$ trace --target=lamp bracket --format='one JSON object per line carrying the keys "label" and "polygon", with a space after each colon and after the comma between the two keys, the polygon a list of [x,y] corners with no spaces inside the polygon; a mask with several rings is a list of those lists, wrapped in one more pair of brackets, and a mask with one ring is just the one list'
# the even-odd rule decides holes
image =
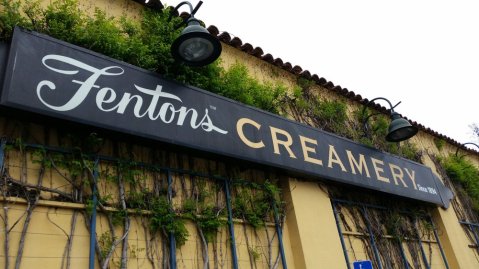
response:
{"label": "lamp bracket", "polygon": [[[459,146],[456,151],[455,156],[458,156],[458,153],[460,148],[465,146],[466,145],[473,145],[477,147],[479,150],[479,145],[475,143],[471,142],[466,142],[468,143],[464,143]],[[463,157],[462,155],[461,157]]]}
{"label": "lamp bracket", "polygon": [[197,12],[203,3],[203,1],[199,1],[197,5],[193,8],[193,5],[188,1],[182,1],[184,2],[180,2],[170,13],[168,21],[171,21],[171,19],[173,15],[176,12],[178,12],[179,8],[184,5],[188,5],[190,12],[189,16],[184,19],[183,22],[176,26],[175,25],[175,30],[187,24],[188,20],[193,19],[194,19],[194,16]]}
{"label": "lamp bracket", "polygon": [[367,106],[377,100],[382,100],[386,101],[389,105],[391,112],[391,114],[394,113],[394,108],[395,108],[402,102],[400,101],[393,106],[391,102],[387,99],[383,97],[376,97],[364,105],[361,115],[364,117],[363,122],[363,126],[364,132],[363,137],[367,137],[369,132],[369,129],[368,122],[371,117],[382,114],[383,113],[373,113],[369,115],[366,116],[365,114]]}

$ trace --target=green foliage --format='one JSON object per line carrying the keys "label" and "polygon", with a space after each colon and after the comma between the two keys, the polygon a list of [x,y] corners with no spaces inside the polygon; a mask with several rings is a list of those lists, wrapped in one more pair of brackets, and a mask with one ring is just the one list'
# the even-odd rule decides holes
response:
{"label": "green foliage", "polygon": [[79,10],[77,0],[66,0],[64,1],[55,1],[50,5],[47,8],[44,12],[43,23],[45,29],[34,29],[44,32],[49,35],[63,40],[67,42],[74,43],[79,39],[80,39],[82,34],[81,27],[85,22],[85,15]]}
{"label": "green foliage", "polygon": [[87,213],[87,214],[91,216],[94,208],[94,203],[92,199],[87,199],[85,203],[85,209]]}
{"label": "green foliage", "polygon": [[119,174],[120,172],[123,181],[129,183],[135,184],[144,179],[145,177],[144,171],[141,170],[135,162],[122,162],[118,164]]}
{"label": "green foliage", "polygon": [[377,136],[383,138],[387,135],[389,127],[390,122],[388,121],[384,115],[379,116],[379,114],[372,122],[372,130],[376,135]]}
{"label": "green foliage", "polygon": [[161,11],[144,10],[141,22],[134,22],[124,17],[118,20],[107,16],[105,12],[97,9],[91,17],[79,9],[77,0],[58,0],[53,2],[45,9],[41,9],[38,4],[30,4],[11,3],[7,0],[2,0],[2,6],[5,11],[0,16],[0,40],[9,40],[15,25],[47,34],[51,36],[92,50],[122,61],[162,74],[166,77],[220,94],[224,96],[273,113],[280,113],[279,108],[286,95],[287,89],[282,85],[278,84],[262,83],[250,76],[245,66],[237,63],[227,70],[221,67],[218,61],[203,67],[190,67],[175,61],[172,57],[170,51],[171,44],[182,30],[175,27],[181,22],[180,18],[169,19],[169,8]]}
{"label": "green foliage", "polygon": [[326,129],[340,133],[342,128],[343,130],[348,117],[346,113],[346,106],[345,102],[340,101],[336,100],[318,100],[317,104],[314,109],[314,114],[323,122]]}
{"label": "green foliage", "polygon": [[119,210],[113,211],[109,213],[112,221],[112,224],[115,226],[122,225],[124,221],[128,216],[128,212],[127,211],[122,209],[117,209]]}
{"label": "green foliage", "polygon": [[257,107],[261,109],[275,113],[279,113],[279,108],[286,94],[287,90],[283,85],[273,85],[268,83],[264,84],[261,83],[257,80],[248,75],[248,71],[246,67],[238,63],[234,63],[227,71],[223,72],[222,79],[223,83],[219,85],[217,91],[213,90],[217,93],[249,105]]}
{"label": "green foliage", "polygon": [[78,177],[82,174],[85,169],[93,170],[94,162],[86,156],[82,154],[77,153],[73,154],[59,153],[47,152],[47,150],[43,148],[39,148],[31,151],[32,163],[36,163],[40,164],[46,168],[46,169],[50,169],[54,167],[68,172],[68,176],[73,179]]}
{"label": "green foliage", "polygon": [[345,102],[341,100],[328,100],[317,96],[313,91],[312,87],[315,83],[314,81],[301,78],[297,80],[298,87],[293,89],[292,99],[290,99],[290,105],[292,105],[294,110],[301,115],[306,116],[307,120],[314,124],[318,127],[338,134],[350,136],[348,133],[348,128],[345,128],[348,119],[347,110],[347,106]]}
{"label": "green foliage", "polygon": [[479,213],[479,169],[466,159],[462,157],[454,155],[451,155],[446,158],[442,160],[442,164],[445,169],[448,176],[454,181],[462,185],[465,190],[472,200],[474,210]]}
{"label": "green foliage", "polygon": [[316,83],[312,80],[310,80],[300,77],[297,81],[299,88],[300,92],[301,90],[301,96],[303,93],[303,88],[304,90],[308,90]]}
{"label": "green foliage", "polygon": [[27,19],[21,13],[21,1],[1,0],[0,7],[0,40],[9,40],[12,36],[13,30],[16,25],[29,28],[30,24]]}
{"label": "green foliage", "polygon": [[103,258],[105,258],[108,254],[113,245],[113,244],[116,239],[117,238],[112,238],[112,236],[110,232],[106,232],[102,233],[98,240],[98,242],[100,250],[100,256]]}
{"label": "green foliage", "polygon": [[387,212],[388,215],[385,221],[384,225],[386,229],[386,234],[393,236],[397,241],[401,242],[408,239],[417,237],[417,232],[414,225],[410,220],[409,217],[393,210]]}
{"label": "green foliage", "polygon": [[135,191],[131,191],[127,193],[126,198],[126,203],[128,208],[130,208],[140,210],[149,210],[150,205],[150,200],[152,200],[154,196],[153,194],[146,191],[138,191],[140,192]]}
{"label": "green foliage", "polygon": [[184,245],[189,235],[185,225],[185,220],[180,217],[172,210],[170,205],[165,197],[159,197],[152,200],[150,209],[151,211],[150,226],[153,231],[164,231],[167,233],[171,233],[174,235],[177,247]]}
{"label": "green foliage", "polygon": [[32,163],[35,163],[40,164],[46,168],[50,168],[52,164],[51,162],[47,160],[46,155],[47,154],[46,150],[42,147],[43,148],[36,149],[31,152],[30,151]]}
{"label": "green foliage", "polygon": [[[419,162],[421,157],[421,153],[414,144],[413,144],[408,141],[403,141],[405,142],[402,142],[399,148],[399,155],[400,155],[405,158],[415,161]],[[391,144],[395,144],[393,143],[388,143]]]}
{"label": "green foliage", "polygon": [[258,246],[254,247],[248,247],[248,251],[251,256],[252,257],[254,262],[258,261],[261,256],[261,248]]}
{"label": "green foliage", "polygon": [[194,199],[186,199],[183,203],[182,216],[191,220],[196,223],[198,227],[203,233],[207,242],[213,242],[220,228],[226,224],[226,221],[220,217],[221,212],[219,208],[205,202],[204,199],[192,200]]}
{"label": "green foliage", "polygon": [[233,207],[233,215],[238,218],[241,218],[256,229],[264,225],[265,221],[270,220],[273,213],[274,205],[279,211],[283,206],[279,199],[279,188],[273,184],[266,181],[267,182],[263,185],[252,184],[252,186],[237,188],[237,192],[234,197],[232,205]]}
{"label": "green foliage", "polygon": [[434,138],[434,142],[438,150],[441,151],[443,148],[445,144],[446,143],[444,139],[440,138]]}
{"label": "green foliage", "polygon": [[220,210],[210,205],[205,207],[201,210],[200,214],[195,217],[195,221],[200,229],[202,230],[207,242],[213,242],[216,237],[216,235],[220,228],[226,224],[225,220],[219,217]]}

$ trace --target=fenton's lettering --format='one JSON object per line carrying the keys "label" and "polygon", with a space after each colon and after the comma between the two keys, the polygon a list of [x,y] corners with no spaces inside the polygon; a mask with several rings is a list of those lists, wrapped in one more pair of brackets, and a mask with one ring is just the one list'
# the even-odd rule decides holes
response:
{"label": "fenton's lettering", "polygon": [[[196,109],[181,106],[182,102],[181,98],[173,94],[164,92],[161,85],[156,85],[156,88],[153,90],[134,85],[135,89],[143,95],[126,92],[119,99],[115,90],[108,87],[101,87],[95,84],[101,76],[120,76],[125,72],[120,66],[111,66],[100,69],[91,66],[69,57],[51,54],[43,57],[42,62],[47,68],[58,73],[66,75],[73,75],[78,74],[81,69],[92,73],[85,81],[72,80],[72,82],[81,85],[69,100],[64,105],[53,105],[48,102],[42,97],[43,89],[56,90],[56,86],[52,81],[44,80],[38,83],[36,90],[37,95],[39,99],[44,105],[53,110],[62,112],[72,110],[82,104],[92,89],[95,88],[99,89],[95,99],[97,108],[104,112],[110,112],[114,111],[119,114],[124,114],[130,103],[132,103],[134,116],[138,118],[142,118],[146,116],[153,121],[159,119],[164,123],[168,124],[175,123],[179,126],[183,126],[189,115],[189,123],[191,128],[196,129],[200,128],[207,132],[214,131],[225,135],[229,132],[216,127],[210,118],[207,107],[203,116],[201,117]],[[77,67],[69,70],[55,68],[47,63],[52,61],[56,61]],[[145,110],[144,103],[147,105]]]}

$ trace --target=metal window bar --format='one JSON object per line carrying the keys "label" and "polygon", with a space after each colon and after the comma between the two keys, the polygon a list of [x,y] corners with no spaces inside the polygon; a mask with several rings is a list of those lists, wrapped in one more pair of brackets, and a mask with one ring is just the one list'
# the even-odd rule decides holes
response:
{"label": "metal window bar", "polygon": [[2,136],[0,143],[0,173],[3,174],[4,168],[4,153],[6,145],[6,139],[3,137]]}
{"label": "metal window bar", "polygon": [[397,239],[397,242],[399,246],[401,254],[401,257],[403,261],[405,268],[408,269],[410,268],[409,265],[408,261],[406,257],[406,256],[401,240]]}
{"label": "metal window bar", "polygon": [[437,235],[437,230],[433,221],[432,220],[432,219],[429,215],[428,217],[430,222],[433,228],[434,235],[440,250],[441,255],[443,259],[444,265],[445,265],[447,269],[449,269],[449,267],[448,262],[441,244],[439,238],[438,233]]}
{"label": "metal window bar", "polygon": [[351,269],[351,267],[349,259],[347,252],[347,249],[344,241],[343,232],[340,224],[339,215],[337,209],[337,202],[333,200],[331,200],[334,215],[337,228],[340,236],[340,240],[343,251],[347,266],[347,269]]}
{"label": "metal window bar", "polygon": [[274,214],[275,226],[278,238],[279,243],[280,253],[283,269],[287,269],[287,265],[286,260],[283,243],[282,236],[282,226],[280,225],[280,221],[277,207],[275,201],[273,201],[272,204],[273,204]]}
{"label": "metal window bar", "polygon": [[[143,162],[134,162],[136,166],[154,170],[167,172],[168,180],[168,198],[171,203],[172,196],[172,180],[171,173],[186,174],[188,175],[212,179],[219,182],[224,182],[227,197],[226,202],[228,207],[228,219],[230,236],[233,259],[233,268],[238,269],[238,262],[233,224],[233,216],[231,206],[231,197],[229,187],[230,184],[235,184],[250,185],[253,183],[243,179],[231,179],[220,176],[201,173],[183,169],[166,167]],[[41,149],[52,152],[67,154],[79,153],[79,149],[69,149],[60,147],[29,143],[25,143],[21,145],[26,148]],[[116,163],[127,161],[123,159],[109,156],[94,154],[85,154],[85,156],[96,160],[95,167],[97,170],[98,162],[101,161]],[[170,268],[176,268],[176,245],[174,239],[174,235],[170,233]],[[287,269],[286,260],[282,236],[282,227],[277,226],[276,229],[281,232],[278,236],[279,244],[279,250],[282,260],[283,268]],[[4,150],[6,145],[14,145],[4,137],[2,137],[0,147],[0,167],[3,168],[4,162]],[[98,198],[94,194],[93,199]],[[98,176],[98,171],[95,172],[96,176]]]}
{"label": "metal window bar", "polygon": [[[342,231],[339,216],[339,212],[337,208],[337,204],[345,204],[353,206],[359,206],[362,212],[363,212],[367,227],[368,231],[368,236],[370,240],[376,262],[379,261],[377,264],[380,269],[382,268],[382,266],[379,254],[377,250],[376,244],[371,228],[371,224],[367,213],[366,208],[370,208],[382,210],[388,210],[388,208],[384,206],[380,206],[366,203],[356,202],[348,200],[333,198],[335,199],[331,199],[333,210],[335,217],[337,227],[346,261],[349,269],[351,268],[347,251],[346,245],[344,241],[343,235],[346,233]],[[428,220],[432,225],[435,238],[435,241],[432,243],[437,243],[440,250],[441,256],[443,261],[446,268],[449,269],[448,262],[438,236],[436,228],[430,216],[426,216]],[[420,239],[419,230],[414,219],[416,233],[418,236],[418,241],[420,244],[420,248],[423,261],[427,269],[429,269],[430,265],[427,260],[422,244],[424,242]],[[409,268],[404,250],[401,244],[400,246],[400,250],[402,258],[406,268]],[[412,213],[408,211],[398,211],[401,213],[407,215],[412,215]],[[473,225],[479,228],[479,224],[475,224]]]}
{"label": "metal window bar", "polygon": [[231,198],[229,186],[229,183],[227,179],[225,179],[224,182],[225,193],[226,197],[226,201],[228,213],[228,225],[230,237],[231,248],[233,263],[233,269],[238,269],[238,259],[237,257],[236,246],[234,228],[233,218],[232,213]]}
{"label": "metal window bar", "polygon": [[475,230],[479,228],[479,223],[474,223],[466,221],[459,221],[459,223],[463,225],[468,227],[468,228],[472,233],[474,237],[475,242],[475,246],[472,246],[478,250],[479,252],[479,236],[477,232]]}
{"label": "metal window bar", "polygon": [[427,258],[426,254],[423,247],[423,242],[419,233],[419,229],[417,223],[417,217],[413,217],[415,218],[413,220],[416,231],[417,237],[418,237],[417,239],[419,243],[420,246],[421,256],[426,267],[426,269],[430,269],[430,266],[428,261]]}
{"label": "metal window bar", "polygon": [[89,269],[94,269],[95,267],[95,260],[96,236],[96,227],[97,209],[98,199],[96,186],[99,174],[98,170],[99,160],[97,157],[95,160],[93,171],[93,183],[91,189],[92,187],[92,209],[90,221],[90,238],[89,261]]}
{"label": "metal window bar", "polygon": [[[176,245],[175,236],[173,232],[170,232],[169,236],[170,246],[170,269],[176,269]],[[171,172],[168,168],[167,171],[167,178],[168,184],[167,197],[169,205],[169,210],[173,212],[172,197],[172,179]]]}
{"label": "metal window bar", "polygon": [[369,218],[365,205],[362,205],[361,208],[363,214],[366,221],[366,223],[369,235],[371,245],[372,245],[374,253],[375,258],[379,269],[382,269],[382,263],[380,257],[379,252],[376,245],[374,236]]}

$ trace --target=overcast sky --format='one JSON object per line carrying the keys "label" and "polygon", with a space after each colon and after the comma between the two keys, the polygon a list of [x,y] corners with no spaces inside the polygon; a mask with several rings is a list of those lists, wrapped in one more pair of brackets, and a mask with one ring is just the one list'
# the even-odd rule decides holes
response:
{"label": "overcast sky", "polygon": [[[479,140],[472,136],[470,125],[479,121],[479,1],[408,0],[396,1],[374,0],[289,1],[275,0],[205,0],[196,16],[208,25],[215,25],[221,32],[225,31],[253,45],[261,47],[264,51],[309,71],[366,98],[385,97],[395,104],[402,100],[396,111],[432,129],[463,143]],[[170,0],[165,3],[174,6],[181,1]],[[191,4],[196,5],[199,1],[193,0]]]}

